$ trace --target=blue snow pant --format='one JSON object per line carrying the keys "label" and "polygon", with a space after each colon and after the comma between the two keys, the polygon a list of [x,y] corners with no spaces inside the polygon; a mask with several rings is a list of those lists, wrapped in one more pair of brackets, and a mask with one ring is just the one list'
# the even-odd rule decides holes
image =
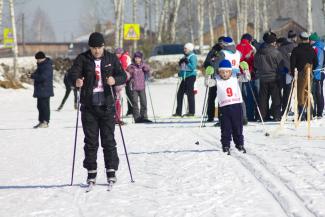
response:
{"label": "blue snow pant", "polygon": [[221,137],[221,141],[223,149],[224,148],[226,147],[230,148],[230,143],[233,137],[233,140],[236,146],[243,146],[244,144],[243,129],[243,114],[242,105],[239,103],[236,104],[219,107],[220,111]]}

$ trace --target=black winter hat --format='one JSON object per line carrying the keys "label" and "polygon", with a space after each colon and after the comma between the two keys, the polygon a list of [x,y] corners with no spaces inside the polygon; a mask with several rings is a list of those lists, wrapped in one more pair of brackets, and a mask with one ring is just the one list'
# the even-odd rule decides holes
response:
{"label": "black winter hat", "polygon": [[46,57],[44,52],[40,51],[35,54],[35,59],[45,59]]}
{"label": "black winter hat", "polygon": [[102,34],[98,32],[94,32],[89,36],[88,45],[91,47],[102,47],[104,44],[104,38]]}
{"label": "black winter hat", "polygon": [[263,41],[268,44],[270,44],[276,42],[276,34],[272,32],[266,32],[263,36]]}

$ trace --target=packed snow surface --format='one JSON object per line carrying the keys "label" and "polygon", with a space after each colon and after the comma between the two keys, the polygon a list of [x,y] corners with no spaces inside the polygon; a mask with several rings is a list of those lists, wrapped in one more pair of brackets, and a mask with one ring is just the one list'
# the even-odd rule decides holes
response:
{"label": "packed snow surface", "polygon": [[[135,182],[131,184],[120,132],[117,126],[115,132],[120,160],[120,165],[117,175],[118,180],[111,192],[107,190],[101,147],[98,153],[98,171],[97,184],[91,192],[85,193],[86,170],[82,168],[83,154],[83,134],[80,121],[78,132],[74,184],[70,185],[76,116],[77,112],[73,108],[72,94],[61,112],[54,111],[59,105],[64,94],[64,86],[56,84],[55,97],[51,98],[51,116],[50,127],[46,129],[31,129],[37,122],[36,99],[32,98],[33,87],[29,86],[22,90],[8,90],[0,89],[0,102],[1,106],[0,119],[0,193],[0,217],[180,217],[325,217],[325,119],[312,121],[311,126],[312,139],[307,138],[306,123],[302,123],[296,130],[292,122],[286,123],[282,129],[278,130],[278,123],[265,122],[265,128],[259,123],[250,123],[244,127],[245,144],[248,154],[239,153],[232,144],[231,157],[221,151],[219,127],[213,127],[213,123],[207,123],[205,128],[199,128],[205,88],[201,79],[198,82],[199,92],[196,96],[196,113],[198,117],[193,119],[171,118],[177,79],[168,79],[149,83],[150,90],[157,124],[133,124],[131,117],[123,120],[128,123],[122,127],[133,176]],[[148,110],[150,118],[154,120],[149,97],[147,88]],[[271,134],[265,137],[265,131]]]}

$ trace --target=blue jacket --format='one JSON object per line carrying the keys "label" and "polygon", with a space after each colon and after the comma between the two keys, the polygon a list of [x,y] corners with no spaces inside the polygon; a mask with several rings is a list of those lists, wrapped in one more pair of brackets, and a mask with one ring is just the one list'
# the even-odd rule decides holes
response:
{"label": "blue jacket", "polygon": [[196,76],[197,74],[196,70],[197,66],[197,55],[192,52],[188,53],[190,54],[185,55],[185,58],[189,59],[187,64],[183,63],[179,72],[178,71],[178,76],[184,79],[189,77],[192,76]]}
{"label": "blue jacket", "polygon": [[321,41],[317,41],[312,45],[317,55],[318,63],[314,70],[313,69],[314,80],[321,80],[321,69],[323,68],[324,60],[324,43]]}
{"label": "blue jacket", "polygon": [[31,78],[34,79],[34,92],[33,97],[38,98],[45,98],[49,97],[54,96],[53,85],[53,73],[52,60],[48,58],[46,58],[46,60],[42,62],[37,64],[37,68],[35,72],[31,75]]}

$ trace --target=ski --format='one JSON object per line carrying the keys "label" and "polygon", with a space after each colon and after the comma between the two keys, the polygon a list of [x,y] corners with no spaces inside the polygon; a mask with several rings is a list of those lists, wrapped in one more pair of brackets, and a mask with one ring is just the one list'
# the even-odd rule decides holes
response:
{"label": "ski", "polygon": [[111,191],[113,187],[114,183],[113,181],[110,181],[108,182],[107,191]]}
{"label": "ski", "polygon": [[87,193],[93,190],[95,183],[93,182],[89,182],[88,186],[87,187],[85,192]]}

